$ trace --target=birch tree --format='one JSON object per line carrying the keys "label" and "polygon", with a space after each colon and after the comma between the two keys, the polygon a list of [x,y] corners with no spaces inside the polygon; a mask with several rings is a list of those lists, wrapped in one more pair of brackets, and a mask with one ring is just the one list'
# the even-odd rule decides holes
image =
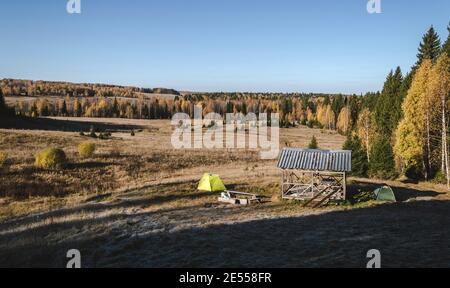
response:
{"label": "birch tree", "polygon": [[448,148],[447,130],[448,126],[447,121],[447,106],[448,96],[450,92],[450,61],[449,56],[444,52],[438,59],[431,72],[430,75],[429,89],[428,89],[430,97],[440,100],[434,108],[440,107],[436,111],[440,111],[441,133],[441,170],[444,175],[446,175],[447,185],[450,189],[450,182]]}
{"label": "birch tree", "polygon": [[405,100],[402,106],[404,117],[397,128],[396,135],[396,141],[394,147],[395,154],[401,159],[407,168],[418,167],[424,159],[424,124],[425,115],[424,110],[421,106],[424,102],[423,100],[426,96],[428,87],[429,76],[432,66],[431,60],[425,59],[419,67],[414,77],[411,87]]}

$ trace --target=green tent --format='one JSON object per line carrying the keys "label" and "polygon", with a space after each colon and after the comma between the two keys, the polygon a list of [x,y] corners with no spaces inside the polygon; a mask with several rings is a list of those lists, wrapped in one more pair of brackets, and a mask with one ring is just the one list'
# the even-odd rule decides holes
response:
{"label": "green tent", "polygon": [[381,201],[396,202],[396,199],[393,191],[389,186],[386,186],[379,188],[374,191],[376,198],[377,201]]}
{"label": "green tent", "polygon": [[200,181],[197,189],[201,191],[215,192],[227,190],[219,176],[207,173],[205,174],[204,174]]}

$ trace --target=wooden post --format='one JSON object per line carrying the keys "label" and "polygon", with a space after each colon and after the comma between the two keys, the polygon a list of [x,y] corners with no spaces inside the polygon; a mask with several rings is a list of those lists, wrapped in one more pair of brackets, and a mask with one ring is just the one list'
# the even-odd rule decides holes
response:
{"label": "wooden post", "polygon": [[344,200],[348,199],[347,198],[346,191],[347,193],[346,188],[347,185],[346,180],[346,172],[343,172],[343,186],[344,196]]}

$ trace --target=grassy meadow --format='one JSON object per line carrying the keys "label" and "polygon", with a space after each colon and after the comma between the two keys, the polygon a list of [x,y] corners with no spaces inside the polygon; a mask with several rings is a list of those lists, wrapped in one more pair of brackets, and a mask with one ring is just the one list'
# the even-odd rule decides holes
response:
{"label": "grassy meadow", "polygon": [[[365,252],[372,247],[383,247],[390,266],[448,266],[448,234],[449,221],[448,212],[450,195],[444,186],[425,183],[409,183],[353,178],[349,180],[349,201],[316,209],[306,208],[294,201],[281,201],[280,196],[280,172],[276,167],[276,160],[260,160],[258,151],[241,149],[172,150],[170,140],[172,129],[168,120],[141,120],[86,118],[40,118],[23,122],[17,120],[11,129],[0,129],[0,148],[8,157],[8,169],[0,173],[0,266],[29,267],[65,267],[65,251],[74,248],[79,249],[83,256],[83,265],[90,267],[280,267],[332,267],[337,266],[364,267]],[[234,190],[255,193],[267,197],[265,203],[244,207],[231,206],[217,202],[217,193],[200,192],[195,189],[198,181],[205,172],[218,173],[227,187]],[[298,127],[280,130],[280,146],[306,147],[314,135],[321,149],[340,149],[346,138],[333,131]],[[67,163],[62,169],[43,169],[35,166],[35,154],[48,147],[59,147],[66,153]],[[383,184],[392,186],[400,203],[391,204],[376,202],[363,196]],[[88,137],[91,125],[111,132],[111,136],[104,140]],[[77,146],[86,142],[95,144],[95,153],[89,157],[80,157]],[[33,125],[40,125],[38,131]]]}

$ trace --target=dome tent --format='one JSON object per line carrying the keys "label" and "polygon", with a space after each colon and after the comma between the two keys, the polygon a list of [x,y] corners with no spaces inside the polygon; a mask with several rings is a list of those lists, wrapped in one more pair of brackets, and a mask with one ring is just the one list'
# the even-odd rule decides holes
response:
{"label": "dome tent", "polygon": [[390,186],[385,186],[380,188],[379,188],[374,191],[376,198],[377,201],[381,201],[396,202],[396,198],[394,193]]}
{"label": "dome tent", "polygon": [[200,181],[197,189],[200,191],[215,192],[225,191],[227,189],[226,188],[219,176],[207,173],[205,174],[204,174]]}

